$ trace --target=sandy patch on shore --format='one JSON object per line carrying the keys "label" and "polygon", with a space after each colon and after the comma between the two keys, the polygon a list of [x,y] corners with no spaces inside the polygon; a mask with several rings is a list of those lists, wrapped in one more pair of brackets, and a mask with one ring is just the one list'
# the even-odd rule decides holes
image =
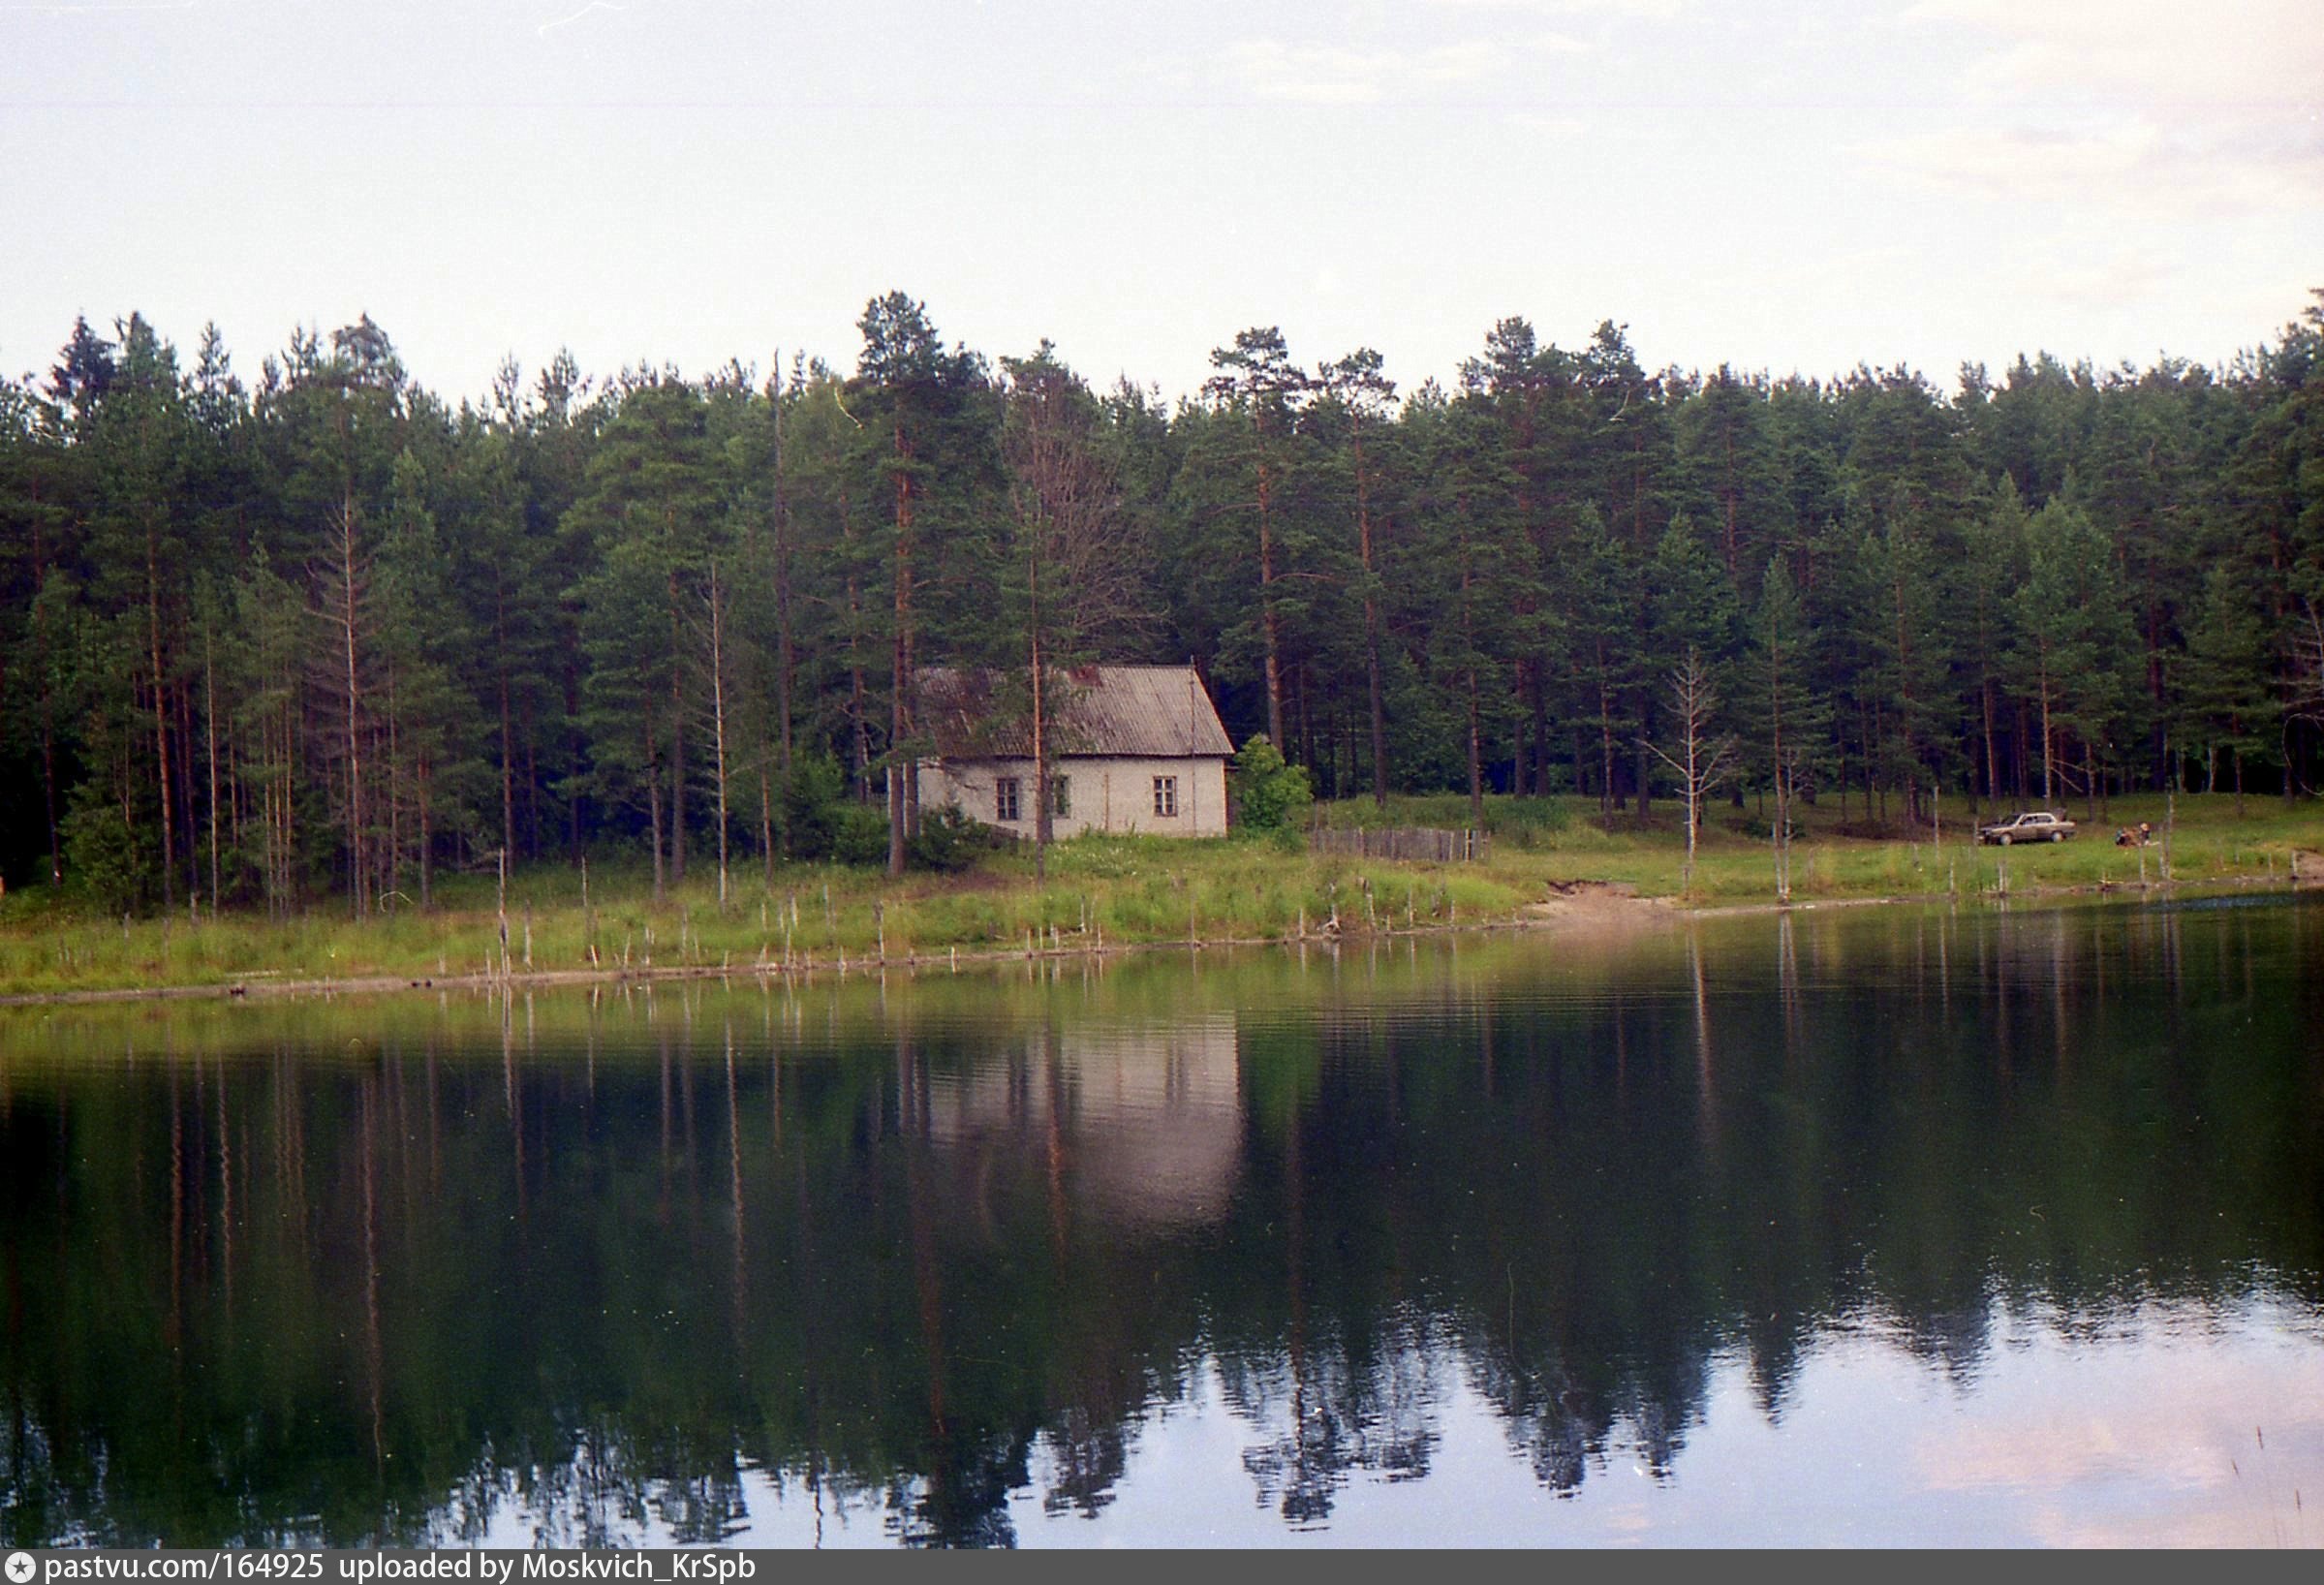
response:
{"label": "sandy patch on shore", "polygon": [[1635,886],[1627,883],[1577,881],[1550,883],[1552,897],[1525,906],[1521,913],[1528,927],[1604,932],[1632,931],[1666,925],[1680,915],[1667,899],[1639,897]]}

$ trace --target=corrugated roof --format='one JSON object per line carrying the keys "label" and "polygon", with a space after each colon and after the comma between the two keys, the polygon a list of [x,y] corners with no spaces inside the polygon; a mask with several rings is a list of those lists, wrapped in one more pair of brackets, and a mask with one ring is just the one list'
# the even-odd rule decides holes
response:
{"label": "corrugated roof", "polygon": [[[1161,758],[1232,755],[1232,744],[1194,668],[1187,666],[1101,666],[1076,668],[1055,674],[1045,700],[1053,754]],[[945,759],[1030,758],[1029,678],[974,668],[929,668],[917,672],[920,722]]]}

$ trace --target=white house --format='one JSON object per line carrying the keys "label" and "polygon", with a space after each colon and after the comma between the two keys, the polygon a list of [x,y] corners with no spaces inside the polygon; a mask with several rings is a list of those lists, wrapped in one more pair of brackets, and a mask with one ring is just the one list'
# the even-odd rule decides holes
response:
{"label": "white house", "polygon": [[[1227,826],[1226,764],[1232,744],[1199,677],[1192,666],[1099,666],[1059,672],[1044,699],[1053,835],[1061,839],[1088,830],[1199,836],[1224,836]],[[1036,829],[1035,772],[1023,680],[996,672],[932,667],[916,674],[921,725],[935,740],[936,756],[915,767],[921,808],[950,804],[980,822],[1031,838]]]}

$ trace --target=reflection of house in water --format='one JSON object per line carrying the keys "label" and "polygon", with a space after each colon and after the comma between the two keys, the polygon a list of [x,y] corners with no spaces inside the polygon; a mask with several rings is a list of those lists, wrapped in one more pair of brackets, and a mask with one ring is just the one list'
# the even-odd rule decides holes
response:
{"label": "reflection of house in water", "polygon": [[1161,1028],[1079,1028],[1033,1038],[1021,1062],[980,1066],[972,1072],[929,1076],[930,1129],[935,1139],[966,1148],[1006,1136],[1017,1141],[1054,1132],[1065,1192],[1074,1203],[1107,1223],[1159,1230],[1203,1224],[1224,1216],[1237,1177],[1242,1142],[1236,1025],[1227,1015]]}

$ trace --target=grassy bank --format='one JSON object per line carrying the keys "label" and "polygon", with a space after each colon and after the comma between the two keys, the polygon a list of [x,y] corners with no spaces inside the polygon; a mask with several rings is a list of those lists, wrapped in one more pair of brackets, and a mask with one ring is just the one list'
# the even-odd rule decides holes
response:
{"label": "grassy bank", "polygon": [[[1885,824],[1868,816],[1861,803],[1795,807],[1791,885],[1795,901],[1946,893],[1963,896],[2022,895],[2163,883],[2166,824],[2170,878],[2182,885],[2291,882],[2295,854],[2324,855],[2324,804],[2249,797],[2239,816],[2233,796],[2180,796],[2174,814],[2160,794],[2114,798],[2094,819],[2079,804],[2059,801],[2054,807],[2081,824],[2079,835],[2062,843],[2002,849],[1975,845],[1974,826],[2015,811],[1984,805],[1973,817],[1965,800],[1946,799],[1934,824],[1908,825],[1896,805]],[[1487,800],[1496,868],[1554,881],[1605,880],[1702,907],[1765,902],[1775,897],[1769,811],[1751,799],[1741,809],[1721,800],[1707,810],[1694,874],[1688,885],[1682,808],[1658,801],[1645,829],[1626,810],[1601,826],[1595,802],[1559,799]],[[1337,823],[1378,824],[1467,824],[1467,799],[1441,796],[1391,801],[1383,813],[1367,802],[1330,805],[1323,818]],[[2156,840],[2143,851],[2114,846],[2116,828],[2151,823]],[[2302,878],[2324,880],[2324,856],[2302,859]]]}
{"label": "grassy bank", "polygon": [[[834,866],[750,867],[732,875],[728,906],[718,906],[714,873],[700,864],[657,905],[641,869],[595,859],[586,903],[579,874],[560,863],[522,869],[509,886],[508,964],[516,972],[806,967],[1164,943],[1275,940],[1337,924],[1346,934],[1512,921],[1562,883],[1607,882],[1706,907],[1772,901],[1772,867],[1764,825],[1754,810],[1714,807],[1690,886],[1682,888],[1686,843],[1676,806],[1663,802],[1643,829],[1626,812],[1601,828],[1595,806],[1566,799],[1493,799],[1487,816],[1496,836],[1489,859],[1470,865],[1412,864],[1310,855],[1299,839],[1254,836],[1219,842],[1092,836],[1054,848],[1046,886],[1037,886],[1028,855],[997,854],[964,875],[903,878]],[[330,979],[462,978],[496,971],[502,950],[492,877],[446,876],[429,911],[405,906],[359,921],[326,906],[287,921],[231,910],[219,917],[107,918],[42,890],[0,900],[0,995]],[[2165,821],[2160,798],[2117,799],[2101,824],[2064,845],[2000,850],[1971,847],[1967,806],[1945,811],[1942,830],[1865,831],[1833,808],[1804,811],[1793,854],[1795,901],[1952,893],[1965,898],[2139,885],[2141,853],[2111,846],[2114,824]],[[2182,797],[2171,841],[2172,875],[2180,884],[2288,883],[2295,853],[2324,854],[2324,808],[2253,798],[2240,820],[2229,797]],[[1318,812],[1330,824],[1466,824],[1467,801],[1456,797],[1337,804]],[[2145,881],[2162,881],[2160,847],[2145,851]],[[2309,857],[2303,872],[2324,880],[2324,858]]]}

